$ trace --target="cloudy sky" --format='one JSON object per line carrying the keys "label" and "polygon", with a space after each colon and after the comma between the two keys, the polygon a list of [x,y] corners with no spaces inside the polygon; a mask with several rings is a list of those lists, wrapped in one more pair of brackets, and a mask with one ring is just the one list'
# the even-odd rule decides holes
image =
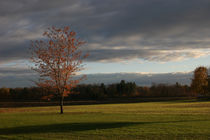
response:
{"label": "cloudy sky", "polygon": [[35,75],[29,69],[30,64],[28,61],[29,56],[28,50],[31,40],[41,39],[44,31],[49,27],[53,25],[60,27],[68,25],[78,32],[79,36],[87,42],[83,49],[91,54],[86,61],[86,70],[82,72],[86,74],[105,73],[113,74],[114,73],[138,73],[142,74],[161,73],[189,72],[201,65],[209,66],[210,62],[210,0],[103,0],[12,0],[0,0],[0,82],[0,86],[5,86],[6,83],[18,83],[17,86],[24,85],[26,81],[22,83],[18,78],[27,79],[31,79],[23,76],[33,77]]}

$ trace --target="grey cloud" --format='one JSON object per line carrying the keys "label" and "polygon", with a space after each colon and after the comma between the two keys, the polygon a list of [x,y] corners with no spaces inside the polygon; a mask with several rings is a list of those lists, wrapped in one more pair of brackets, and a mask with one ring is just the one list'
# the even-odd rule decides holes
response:
{"label": "grey cloud", "polygon": [[202,56],[208,55],[209,54],[208,52],[196,51],[173,51],[169,50],[165,51],[159,50],[149,50],[145,49],[137,50],[121,49],[117,50],[109,49],[98,49],[100,50],[95,50],[91,51],[91,55],[93,55],[86,60],[91,61],[97,61],[106,62],[113,61],[111,62],[125,60],[130,60],[139,58],[139,57],[145,60],[152,61],[166,62],[169,61],[178,61],[182,60],[186,58],[196,58]]}
{"label": "grey cloud", "polygon": [[121,73],[103,74],[93,74],[87,75],[87,80],[82,83],[90,84],[97,83],[95,84],[103,83],[107,84],[116,83],[120,82],[122,80],[131,81],[129,82],[134,82],[138,85],[143,86],[151,86],[153,83],[158,84],[174,84],[177,82],[181,83],[182,84],[190,85],[192,77],[192,73],[190,72],[188,73],[175,73],[151,74],[132,73]]}
{"label": "grey cloud", "polygon": [[[192,74],[192,72],[188,72],[190,73],[173,73],[155,74],[151,74],[131,73],[124,73],[98,74],[88,74],[87,76],[87,80],[81,82],[81,84],[97,84],[101,83],[110,84],[119,82],[123,80],[134,82],[138,85],[143,86],[150,86],[154,83],[158,84],[162,83],[163,84],[174,84],[178,82],[182,84],[188,84],[188,86],[191,82]],[[27,87],[34,86],[34,84],[35,83],[31,82],[36,80],[36,76],[34,72],[27,70],[10,70],[6,71],[6,72],[1,70],[0,73],[0,87]]]}
{"label": "grey cloud", "polygon": [[28,58],[26,50],[30,45],[29,40],[39,39],[43,31],[48,27],[52,25],[62,26],[67,25],[72,25],[75,30],[78,31],[81,37],[88,41],[88,45],[86,46],[90,54],[88,61],[118,61],[136,58],[143,59],[150,61],[167,61],[180,60],[188,58],[203,56],[209,54],[210,34],[210,19],[209,15],[210,11],[210,1],[206,0],[151,0],[113,0],[100,1],[96,0],[63,0],[59,1],[23,0],[21,1],[9,0],[0,2],[0,55],[1,61],[9,60],[24,59]]}
{"label": "grey cloud", "polygon": [[8,68],[1,68],[0,70],[0,74],[2,77],[5,76],[18,76],[31,75],[29,76],[33,75],[37,74],[33,71],[29,69],[27,69],[21,68],[23,69],[19,68],[14,69]]}
{"label": "grey cloud", "polygon": [[33,80],[34,82],[37,78],[37,74],[32,71],[28,69],[14,68],[15,69],[7,68],[0,68],[0,87],[29,87],[34,86]]}
{"label": "grey cloud", "polygon": [[30,55],[29,54],[29,50],[26,44],[22,45],[24,44],[18,45],[19,44],[15,45],[11,45],[10,47],[6,48],[7,47],[3,48],[0,48],[0,61],[1,59],[0,63],[4,63],[4,62],[6,63],[10,61],[20,60],[24,59],[28,59]]}

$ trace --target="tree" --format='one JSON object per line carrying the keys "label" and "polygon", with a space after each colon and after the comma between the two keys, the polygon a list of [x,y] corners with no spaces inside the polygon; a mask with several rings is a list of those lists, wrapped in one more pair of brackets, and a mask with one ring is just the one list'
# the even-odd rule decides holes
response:
{"label": "tree", "polygon": [[208,85],[208,75],[207,68],[205,67],[197,67],[194,71],[194,76],[192,80],[191,86],[193,90],[197,93],[204,95],[206,94],[206,90]]}
{"label": "tree", "polygon": [[10,89],[5,87],[1,87],[3,88],[0,88],[0,92],[2,100],[4,97],[5,99],[9,97],[10,95]]}
{"label": "tree", "polygon": [[210,76],[208,74],[208,80],[207,78],[208,83],[207,92],[208,95],[210,95]]}
{"label": "tree", "polygon": [[32,41],[31,50],[32,55],[31,60],[35,65],[31,68],[39,73],[40,77],[39,81],[35,84],[42,87],[53,89],[56,91],[54,94],[59,96],[60,100],[60,113],[63,114],[63,103],[64,97],[71,93],[71,89],[83,79],[85,78],[84,76],[80,78],[75,80],[74,77],[78,72],[85,68],[82,64],[82,60],[88,56],[87,54],[83,54],[80,47],[86,43],[80,40],[77,36],[76,32],[70,29],[70,27],[58,28],[52,27],[45,31],[43,35],[46,39],[40,40]]}

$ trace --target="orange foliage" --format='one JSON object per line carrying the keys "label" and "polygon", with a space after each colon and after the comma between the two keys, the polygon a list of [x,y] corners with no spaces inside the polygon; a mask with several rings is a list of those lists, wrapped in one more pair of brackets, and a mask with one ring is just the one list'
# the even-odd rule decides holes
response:
{"label": "orange foliage", "polygon": [[207,90],[206,92],[208,85],[208,71],[206,67],[200,66],[201,67],[197,67],[194,71],[194,74],[191,85],[192,89],[199,94],[205,95],[207,94]]}
{"label": "orange foliage", "polygon": [[80,47],[86,43],[77,38],[77,33],[72,30],[70,30],[70,27],[58,28],[57,28],[53,26],[46,31],[44,32],[43,37],[44,36],[48,39],[32,41],[32,44],[31,49],[32,55],[31,59],[34,64],[35,62],[35,67],[33,67],[33,71],[34,70],[40,74],[40,79],[37,83],[38,86],[54,88],[57,92],[62,98],[67,95],[70,94],[71,89],[83,79],[86,77],[84,77],[76,80],[72,78],[75,74],[76,76],[76,72],[80,71],[84,68],[82,64],[82,59],[87,57],[89,55],[85,54],[82,54],[82,50],[81,52]]}

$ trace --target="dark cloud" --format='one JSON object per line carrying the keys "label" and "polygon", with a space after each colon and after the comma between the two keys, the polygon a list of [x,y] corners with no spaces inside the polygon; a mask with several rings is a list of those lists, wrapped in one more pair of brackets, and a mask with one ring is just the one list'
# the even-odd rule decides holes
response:
{"label": "dark cloud", "polygon": [[[156,74],[128,73],[122,73],[102,74],[88,74],[87,76],[87,80],[80,82],[83,84],[95,84],[104,83],[106,84],[117,83],[123,80],[134,82],[138,85],[143,86],[150,86],[154,83],[158,84],[162,83],[163,84],[174,84],[178,82],[182,84],[188,84],[188,86],[191,82],[192,74],[192,72],[188,72],[190,73],[172,73]],[[6,69],[4,70],[0,70],[0,87],[27,87],[34,86],[34,82],[32,81],[36,81],[37,76],[33,71],[25,70],[27,69],[12,70]]]}
{"label": "dark cloud", "polygon": [[91,84],[96,83],[96,84],[103,83],[108,84],[113,83],[117,83],[121,81],[122,80],[131,81],[129,82],[134,82],[138,85],[143,86],[150,86],[153,84],[174,84],[177,82],[184,84],[190,85],[192,77],[192,73],[191,72],[187,73],[172,73],[154,74],[150,74],[132,73],[121,73],[103,74],[90,74],[86,76],[88,77],[87,80],[83,82]]}
{"label": "dark cloud", "polygon": [[11,0],[6,1],[0,1],[0,58],[2,63],[7,60],[28,59],[27,49],[30,45],[30,40],[40,39],[43,32],[46,28],[52,25],[60,26],[71,25],[79,33],[81,37],[88,41],[88,45],[86,47],[90,54],[88,61],[118,61],[136,58],[152,61],[174,61],[209,55],[210,33],[210,0],[140,0],[108,0],[104,1],[92,0],[47,0],[43,1],[39,0],[23,0],[19,1]]}
{"label": "dark cloud", "polygon": [[13,68],[15,69],[9,68],[1,68],[0,70],[0,74],[2,77],[7,76],[20,76],[29,75],[32,76],[30,75],[35,75],[35,72],[29,69],[23,68]]}
{"label": "dark cloud", "polygon": [[28,69],[22,68],[17,68],[13,67],[15,68],[0,68],[0,87],[29,87],[34,86],[33,80],[34,82],[37,78],[36,79],[37,75],[37,74],[32,71]]}
{"label": "dark cloud", "polygon": [[209,52],[191,51],[179,51],[159,50],[141,49],[142,50],[136,49],[137,50],[131,49],[99,49],[97,50],[92,50],[91,53],[92,56],[88,58],[88,61],[92,61],[109,62],[117,62],[121,60],[130,60],[139,58],[139,57],[145,60],[150,61],[158,61],[162,62],[171,61],[177,61],[182,60],[186,58],[195,58],[209,54],[207,53]]}

